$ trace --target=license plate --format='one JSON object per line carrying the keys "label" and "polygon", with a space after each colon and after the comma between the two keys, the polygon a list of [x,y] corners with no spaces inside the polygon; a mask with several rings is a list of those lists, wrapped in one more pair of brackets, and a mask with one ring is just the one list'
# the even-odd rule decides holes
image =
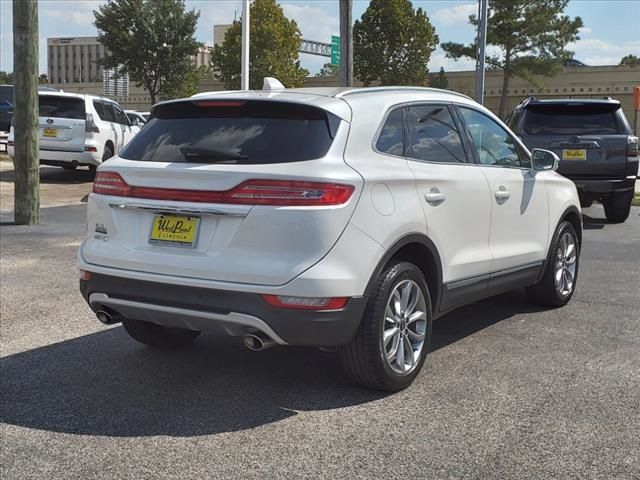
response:
{"label": "license plate", "polygon": [[586,149],[564,149],[563,152],[562,159],[565,160],[586,160]]}
{"label": "license plate", "polygon": [[58,129],[45,127],[43,132],[43,136],[46,137],[57,137],[57,130]]}
{"label": "license plate", "polygon": [[149,239],[150,243],[155,244],[185,247],[194,247],[196,242],[200,218],[165,214],[155,214],[151,232]]}

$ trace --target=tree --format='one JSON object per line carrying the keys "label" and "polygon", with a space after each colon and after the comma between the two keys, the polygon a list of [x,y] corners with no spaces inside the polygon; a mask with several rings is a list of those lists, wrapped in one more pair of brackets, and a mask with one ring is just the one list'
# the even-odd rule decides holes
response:
{"label": "tree", "polygon": [[49,83],[48,76],[47,74],[40,74],[39,77],[39,83],[42,84],[47,84]]}
{"label": "tree", "polygon": [[[286,87],[295,87],[302,86],[309,72],[300,66],[298,55],[302,39],[301,33],[295,21],[286,18],[282,9],[275,0],[255,0],[251,6],[250,15],[250,89],[262,89],[263,79],[267,76],[275,77]],[[216,73],[216,78],[223,81],[226,89],[236,89],[240,88],[241,64],[241,22],[237,21],[227,30],[223,44],[214,48],[212,56],[212,65]]]}
{"label": "tree", "polygon": [[325,63],[322,68],[314,77],[338,77],[340,74],[340,67],[341,66],[329,63]]}
{"label": "tree", "polygon": [[420,7],[415,11],[410,0],[372,0],[361,19],[356,21],[353,28],[354,48],[354,75],[367,86],[378,79],[382,85],[428,85],[428,73],[427,64],[439,40],[425,12]]}
{"label": "tree", "polygon": [[634,66],[640,66],[640,57],[636,56],[632,54],[629,54],[622,58],[619,64],[619,65]]}
{"label": "tree", "polygon": [[437,77],[432,78],[429,85],[435,88],[446,89],[448,88],[448,80],[445,73],[444,67],[441,67]]}
{"label": "tree", "polygon": [[207,78],[213,78],[213,71],[211,67],[203,65],[201,66],[190,70],[190,72],[185,77],[180,79],[180,81],[174,84],[172,83],[165,83],[165,87],[161,95],[161,100],[167,100],[188,97],[198,93],[200,81]]}
{"label": "tree", "polygon": [[[561,71],[563,60],[572,56],[572,52],[566,50],[567,44],[579,39],[578,32],[583,23],[580,17],[571,18],[563,14],[569,0],[539,0],[535,2],[528,0],[489,0],[489,11],[487,31],[487,44],[497,48],[500,52],[486,55],[487,66],[503,70],[502,91],[499,112],[500,117],[505,117],[509,80],[515,76],[522,78],[539,88],[543,88],[542,83],[533,75],[553,76]],[[477,58],[477,42],[467,45],[450,42],[441,44],[447,56],[456,60],[462,57]],[[470,15],[469,22],[477,28],[478,20],[476,15]]]}
{"label": "tree", "polygon": [[106,47],[107,55],[102,62],[104,68],[118,69],[120,75],[128,73],[130,79],[147,90],[153,104],[168,86],[174,87],[189,78],[195,68],[190,57],[196,54],[199,45],[194,36],[199,13],[193,10],[186,12],[184,0],[113,0],[94,11],[99,40]]}
{"label": "tree", "polygon": [[0,71],[0,84],[3,84],[12,85],[14,80],[14,74],[11,72]]}

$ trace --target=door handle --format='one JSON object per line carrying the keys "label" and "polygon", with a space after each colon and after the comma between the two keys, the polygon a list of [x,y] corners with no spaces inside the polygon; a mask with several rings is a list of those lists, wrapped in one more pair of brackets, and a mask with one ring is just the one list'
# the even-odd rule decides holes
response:
{"label": "door handle", "polygon": [[446,198],[444,194],[434,187],[424,196],[427,203],[436,206],[442,203]]}
{"label": "door handle", "polygon": [[509,199],[510,197],[510,193],[504,186],[500,186],[496,192],[495,193],[495,198],[499,201],[505,201]]}

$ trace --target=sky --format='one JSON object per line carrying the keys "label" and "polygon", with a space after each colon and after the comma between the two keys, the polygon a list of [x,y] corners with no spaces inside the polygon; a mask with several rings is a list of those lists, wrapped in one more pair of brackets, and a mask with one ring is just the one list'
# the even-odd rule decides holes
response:
{"label": "sky", "polygon": [[[623,56],[631,53],[640,57],[640,0],[570,0],[565,14],[582,17],[584,26],[580,33],[580,40],[568,46],[575,53],[575,57],[588,65],[616,65]],[[97,32],[93,24],[93,11],[107,0],[39,0],[40,62],[39,67],[40,73],[47,73],[46,38],[51,37],[95,36]],[[331,35],[339,32],[338,0],[279,0],[286,15],[296,21],[305,39],[330,43]],[[476,31],[468,23],[468,16],[477,11],[477,2],[472,1],[434,0],[413,0],[414,7],[421,7],[426,11],[439,36],[440,42],[450,41],[467,43],[473,40]],[[230,23],[241,11],[241,2],[237,0],[186,0],[187,8],[201,11],[196,34],[197,41],[211,44],[213,40],[213,24]],[[0,0],[0,70],[13,71],[12,0]],[[429,71],[436,71],[443,67],[448,71],[467,70],[475,68],[471,60],[455,61],[447,58],[439,47],[432,55],[429,65]],[[304,54],[300,58],[302,65],[314,75],[329,59]],[[353,0],[354,19],[359,18],[368,6],[368,0]]]}

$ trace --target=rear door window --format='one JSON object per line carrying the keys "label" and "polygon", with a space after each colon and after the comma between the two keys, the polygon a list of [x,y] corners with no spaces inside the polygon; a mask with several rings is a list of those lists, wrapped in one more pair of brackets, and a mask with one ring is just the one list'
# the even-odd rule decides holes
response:
{"label": "rear door window", "polygon": [[617,110],[621,107],[617,104],[602,103],[598,104],[546,104],[529,105],[524,116],[523,129],[528,135],[574,135],[597,134],[614,134],[625,133],[624,128],[618,120]]}
{"label": "rear door window", "polygon": [[115,117],[116,122],[123,125],[129,125],[129,122],[127,117],[125,113],[118,105],[112,104],[111,105],[114,111]]}
{"label": "rear door window", "polygon": [[292,103],[269,101],[214,101],[183,102],[164,105],[154,108],[153,117],[120,154],[125,159],[145,161],[244,164],[266,164],[295,162],[316,159],[325,156],[331,145],[339,123],[338,117],[317,107]]}
{"label": "rear door window", "polygon": [[66,97],[51,95],[39,95],[39,116],[42,117],[55,118],[78,119],[84,120],[86,117],[85,104],[84,98]]}
{"label": "rear door window", "polygon": [[466,163],[467,161],[460,135],[451,113],[446,105],[422,105],[418,106],[412,106],[407,109],[406,121],[407,125],[407,158],[431,162],[446,163]]}
{"label": "rear door window", "polygon": [[404,140],[404,134],[402,114],[402,108],[395,108],[388,116],[381,130],[376,143],[376,148],[380,153],[384,153],[399,156],[404,156],[404,148],[403,144]]}

